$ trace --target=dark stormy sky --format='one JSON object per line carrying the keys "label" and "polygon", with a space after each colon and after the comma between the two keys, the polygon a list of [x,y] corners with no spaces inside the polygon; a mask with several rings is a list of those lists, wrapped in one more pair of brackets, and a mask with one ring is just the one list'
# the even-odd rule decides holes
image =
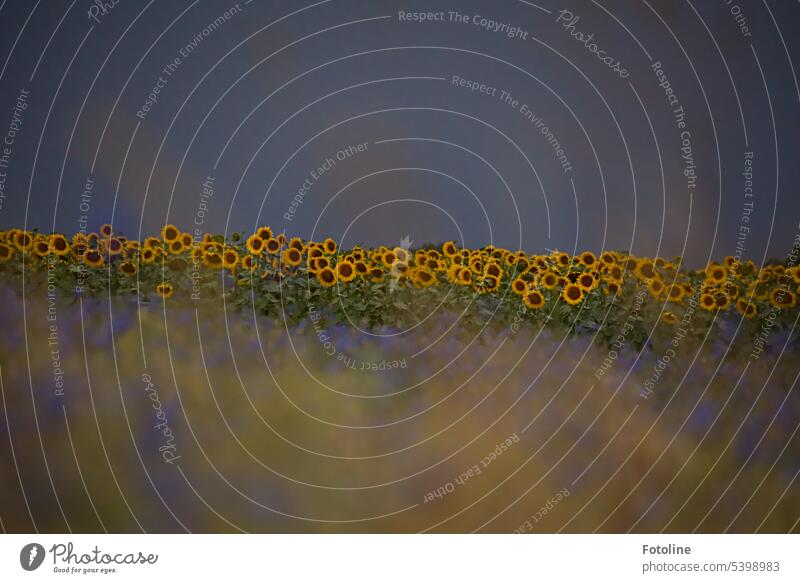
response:
{"label": "dark stormy sky", "polygon": [[559,2],[552,0],[413,2],[363,1],[132,1],[1,0],[0,7],[0,140],[0,229],[16,226],[71,232],[109,222],[129,236],[150,235],[167,221],[189,230],[228,232],[263,224],[308,238],[331,236],[345,244],[397,244],[404,235],[418,243],[456,239],[474,247],[490,243],[537,252],[546,249],[631,249],[638,254],[684,255],[693,265],[738,252],[757,261],[787,254],[798,231],[800,199],[797,194],[800,93],[794,66],[800,65],[800,5],[796,2],[759,2],[752,0]]}

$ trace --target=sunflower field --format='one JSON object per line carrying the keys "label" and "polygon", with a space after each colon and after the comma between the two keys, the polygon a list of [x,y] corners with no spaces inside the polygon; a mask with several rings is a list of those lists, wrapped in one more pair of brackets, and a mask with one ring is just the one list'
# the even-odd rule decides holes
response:
{"label": "sunflower field", "polygon": [[800,281],[800,268],[791,261],[771,261],[762,267],[730,257],[697,270],[685,269],[680,258],[642,257],[619,251],[534,254],[491,246],[468,250],[451,241],[435,245],[342,249],[331,237],[319,242],[274,233],[270,226],[259,227],[253,234],[210,235],[199,237],[168,223],[159,234],[140,241],[127,238],[105,223],[97,232],[68,235],[15,229],[0,232],[0,277],[10,283],[24,277],[28,291],[44,286],[64,297],[131,296],[143,304],[155,300],[203,305],[223,303],[227,309],[248,309],[295,324],[318,312],[327,320],[370,328],[411,326],[438,310],[457,315],[462,326],[480,328],[488,325],[544,327],[567,333],[590,333],[610,344],[624,327],[628,343],[639,348],[676,328],[699,339],[732,323],[738,330],[756,336],[761,329],[790,329],[795,318]]}

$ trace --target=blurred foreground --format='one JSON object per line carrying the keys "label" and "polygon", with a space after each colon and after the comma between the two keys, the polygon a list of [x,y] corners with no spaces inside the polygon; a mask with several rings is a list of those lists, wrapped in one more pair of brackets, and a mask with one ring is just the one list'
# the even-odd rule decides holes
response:
{"label": "blurred foreground", "polygon": [[406,333],[369,334],[315,320],[287,329],[280,321],[155,303],[139,310],[130,300],[49,305],[45,299],[25,302],[5,291],[0,348],[2,383],[0,518],[7,532],[198,532],[414,532],[418,531],[563,532],[800,532],[800,400],[796,383],[800,365],[797,348],[781,332],[771,335],[769,348],[754,359],[752,338],[734,336],[732,347],[683,338],[665,360],[667,346],[650,348],[638,356],[629,347],[614,353],[586,337],[563,337],[522,327],[469,335],[442,314]]}

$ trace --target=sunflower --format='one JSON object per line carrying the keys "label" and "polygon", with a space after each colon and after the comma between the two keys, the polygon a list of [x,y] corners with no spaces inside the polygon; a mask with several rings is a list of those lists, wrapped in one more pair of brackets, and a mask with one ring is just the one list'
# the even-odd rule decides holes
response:
{"label": "sunflower", "polygon": [[119,238],[113,237],[104,241],[102,246],[108,254],[112,256],[116,256],[122,254],[125,249],[124,244]]}
{"label": "sunflower", "polygon": [[604,288],[604,292],[608,295],[618,295],[621,290],[621,286],[619,281],[612,280],[607,282]]}
{"label": "sunflower", "polygon": [[558,277],[552,272],[546,272],[541,278],[541,282],[542,286],[546,289],[554,289],[558,285],[559,281]]}
{"label": "sunflower", "polygon": [[773,288],[769,295],[769,300],[773,307],[780,309],[794,308],[796,304],[796,294],[790,291],[780,288]]}
{"label": "sunflower", "polygon": [[673,325],[678,322],[679,319],[677,315],[671,312],[667,311],[662,314],[661,318],[662,322],[667,323],[665,324]]}
{"label": "sunflower", "polygon": [[641,259],[636,265],[634,273],[641,279],[649,280],[657,277],[657,273],[654,265],[652,261],[648,259]]}
{"label": "sunflower", "polygon": [[269,239],[273,238],[273,233],[270,227],[266,226],[263,226],[256,229],[255,236],[261,239],[265,242]]}
{"label": "sunflower", "polygon": [[448,241],[443,244],[442,249],[443,254],[448,257],[451,258],[457,254],[458,250],[454,241]]}
{"label": "sunflower", "polygon": [[380,267],[374,266],[369,269],[369,274],[370,280],[374,283],[381,283],[384,278],[384,272]]}
{"label": "sunflower", "polygon": [[356,273],[354,265],[347,261],[343,261],[336,264],[336,274],[337,280],[341,281],[346,282],[352,281],[355,277]]}
{"label": "sunflower", "polygon": [[367,265],[367,263],[361,260],[356,260],[353,264],[356,274],[361,277],[366,277],[369,273],[369,268]]}
{"label": "sunflower", "polygon": [[467,268],[461,268],[458,270],[457,277],[457,282],[461,285],[469,285],[472,281],[472,272]]}
{"label": "sunflower", "polygon": [[707,267],[705,272],[707,280],[715,284],[720,284],[724,282],[727,278],[728,273],[726,268],[721,265],[712,264]]}
{"label": "sunflower", "polygon": [[162,238],[164,241],[169,243],[178,239],[180,235],[180,232],[178,228],[171,224],[167,224],[162,228],[161,233]]}
{"label": "sunflower", "polygon": [[409,253],[407,249],[400,247],[394,247],[393,251],[398,261],[402,263],[408,263],[409,259]]}
{"label": "sunflower", "polygon": [[265,248],[268,253],[274,255],[278,254],[281,248],[281,243],[275,238],[268,238],[264,243]]}
{"label": "sunflower", "polygon": [[323,286],[328,288],[333,286],[336,282],[337,278],[336,274],[333,269],[326,267],[319,270],[316,274],[317,279]]}
{"label": "sunflower", "polygon": [[528,283],[522,278],[518,277],[512,281],[511,286],[512,291],[516,294],[521,296],[527,291],[528,287]]}
{"label": "sunflower", "polygon": [[113,232],[113,229],[111,224],[104,224],[100,226],[99,232],[103,237],[110,238]]}
{"label": "sunflower", "polygon": [[34,239],[28,232],[24,231],[17,231],[12,241],[19,251],[26,252],[30,251],[34,243]]}
{"label": "sunflower", "polygon": [[[155,237],[147,237],[141,246],[145,247],[158,248],[162,248],[162,241]],[[75,243],[74,239],[72,243]]]}
{"label": "sunflower", "polygon": [[585,272],[579,275],[576,282],[583,290],[587,292],[593,290],[597,284],[597,280],[591,273]]}
{"label": "sunflower", "polygon": [[476,256],[469,259],[468,264],[469,267],[473,273],[473,274],[478,275],[483,274],[485,268],[485,264],[483,258]]}
{"label": "sunflower", "polygon": [[130,261],[125,261],[119,265],[119,271],[125,275],[130,276],[135,275],[137,271],[137,267],[136,264]]}
{"label": "sunflower", "polygon": [[287,265],[292,267],[300,265],[302,261],[301,251],[294,247],[288,247],[282,255],[282,259],[283,263]]}
{"label": "sunflower", "polygon": [[611,253],[606,251],[602,253],[599,259],[600,263],[604,265],[616,265],[617,261],[616,257]]}
{"label": "sunflower", "polygon": [[458,275],[460,271],[461,267],[457,264],[454,263],[449,265],[446,271],[446,276],[448,280],[452,283],[458,283]]}
{"label": "sunflower", "polygon": [[178,238],[168,244],[168,250],[170,254],[177,255],[181,254],[186,248],[182,239],[183,238]]}
{"label": "sunflower", "polygon": [[337,244],[334,240],[330,238],[326,238],[323,242],[323,249],[325,253],[330,255],[336,253],[337,248]]}
{"label": "sunflower", "polygon": [[63,256],[69,253],[70,248],[69,244],[67,240],[63,235],[59,234],[54,234],[50,236],[49,241],[50,250],[56,255]]}
{"label": "sunflower", "polygon": [[685,290],[681,285],[677,284],[671,284],[667,289],[666,297],[668,301],[676,303],[681,303],[685,295]]}
{"label": "sunflower", "polygon": [[567,253],[559,252],[555,252],[553,258],[556,264],[557,265],[563,268],[569,266],[572,261],[570,257]]}
{"label": "sunflower", "polygon": [[483,289],[487,291],[491,291],[492,292],[497,290],[500,284],[499,279],[491,276],[484,276],[481,283]]}
{"label": "sunflower", "polygon": [[247,239],[246,243],[246,247],[249,252],[254,255],[259,255],[263,251],[264,247],[264,242],[261,238],[256,235],[252,235]]}
{"label": "sunflower", "polygon": [[597,259],[594,253],[590,252],[591,251],[587,251],[582,253],[579,257],[579,263],[583,265],[588,268],[592,268],[596,266],[597,262]]}
{"label": "sunflower", "polygon": [[83,260],[88,266],[93,267],[101,267],[104,263],[104,257],[98,250],[94,249],[90,249],[85,252],[83,256]]}
{"label": "sunflower", "polygon": [[714,298],[717,308],[724,310],[729,307],[730,303],[730,299],[725,293],[721,292],[714,293]]}
{"label": "sunflower", "polygon": [[495,263],[490,263],[486,265],[484,273],[488,276],[500,279],[503,273],[501,268]]}
{"label": "sunflower", "polygon": [[290,239],[288,247],[297,249],[301,254],[305,249],[305,245],[300,237],[294,237]]}
{"label": "sunflower", "polygon": [[50,253],[50,247],[48,242],[45,237],[39,236],[34,239],[33,251],[37,256],[44,257]]}
{"label": "sunflower", "polygon": [[139,256],[142,263],[147,264],[153,263],[157,257],[158,253],[154,248],[146,247],[140,251],[140,255]]}
{"label": "sunflower", "polygon": [[576,284],[569,284],[564,287],[562,294],[563,299],[570,305],[577,305],[583,300],[584,294],[583,290]]}
{"label": "sunflower", "polygon": [[539,309],[543,307],[545,302],[544,297],[539,291],[535,290],[531,290],[526,293],[523,297],[523,301],[525,305],[529,308],[534,310]]}
{"label": "sunflower", "polygon": [[665,287],[664,283],[661,279],[655,278],[650,280],[648,284],[648,289],[651,295],[655,298],[659,298],[664,291]]}
{"label": "sunflower", "polygon": [[397,261],[397,257],[393,251],[387,251],[383,254],[381,259],[385,266],[392,267]]}
{"label": "sunflower", "polygon": [[255,258],[251,255],[245,255],[241,257],[240,262],[241,267],[245,270],[252,271],[255,267]]}
{"label": "sunflower", "polygon": [[611,278],[622,282],[623,276],[623,272],[622,268],[618,265],[611,265],[613,266],[608,266],[605,270],[606,273],[611,276]]}
{"label": "sunflower", "polygon": [[219,269],[223,267],[223,260],[221,254],[213,252],[203,254],[203,262],[205,266],[211,269]]}
{"label": "sunflower", "polygon": [[157,294],[161,297],[165,299],[169,298],[173,296],[174,290],[172,284],[166,282],[162,282],[157,285],[155,289]]}
{"label": "sunflower", "polygon": [[743,298],[739,298],[735,303],[735,307],[738,313],[747,319],[752,319],[757,315],[758,311],[757,307],[752,303]]}
{"label": "sunflower", "polygon": [[0,243],[0,263],[4,263],[10,260],[13,254],[13,248],[5,243]]}
{"label": "sunflower", "polygon": [[700,297],[700,307],[707,311],[712,311],[716,310],[717,306],[714,296],[708,293],[703,293]]}
{"label": "sunflower", "polygon": [[421,287],[430,287],[436,283],[436,276],[432,273],[426,269],[420,268],[415,271],[414,276],[414,282]]}
{"label": "sunflower", "polygon": [[229,270],[233,270],[236,266],[238,264],[239,258],[238,252],[232,248],[226,248],[222,255],[222,259],[223,267]]}

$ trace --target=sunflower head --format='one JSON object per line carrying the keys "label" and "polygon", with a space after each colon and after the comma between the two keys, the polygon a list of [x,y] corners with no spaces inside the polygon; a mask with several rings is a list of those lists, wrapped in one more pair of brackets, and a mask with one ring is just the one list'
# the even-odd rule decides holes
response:
{"label": "sunflower head", "polygon": [[551,289],[555,288],[558,284],[558,276],[551,271],[547,271],[541,278],[542,286],[546,289]]}
{"label": "sunflower head", "polygon": [[283,263],[289,266],[293,267],[298,266],[302,262],[302,258],[301,251],[294,247],[290,247],[285,250],[282,256]]}
{"label": "sunflower head", "polygon": [[346,261],[342,261],[336,264],[336,276],[338,280],[345,282],[351,281],[355,278],[356,274],[355,268],[353,264]]}
{"label": "sunflower head", "polygon": [[594,253],[590,251],[582,252],[579,258],[579,263],[583,265],[588,268],[592,268],[596,267],[597,263],[597,259]]}
{"label": "sunflower head", "polygon": [[584,293],[580,286],[574,283],[570,283],[566,285],[565,284],[562,294],[563,299],[570,305],[577,305],[582,301],[584,297]]}
{"label": "sunflower head", "polygon": [[60,234],[53,234],[49,239],[50,251],[55,254],[59,256],[65,255],[69,253],[70,247],[66,237]]}
{"label": "sunflower head", "polygon": [[182,253],[186,248],[182,239],[179,237],[173,241],[168,244],[168,250],[170,254],[174,255],[178,255]]}
{"label": "sunflower head", "polygon": [[35,238],[33,246],[33,250],[36,255],[42,257],[47,256],[50,252],[50,248],[48,240],[42,236]]}
{"label": "sunflower head", "polygon": [[528,287],[528,283],[522,278],[518,277],[512,281],[511,286],[512,291],[516,294],[521,296],[527,291]]}
{"label": "sunflower head", "polygon": [[83,257],[84,263],[91,267],[101,267],[104,263],[104,257],[98,250],[94,249],[89,249],[84,253]]}
{"label": "sunflower head", "polygon": [[707,281],[711,282],[715,284],[720,284],[724,282],[727,278],[728,272],[727,268],[721,265],[715,264],[710,264],[706,269],[705,273],[706,275]]}
{"label": "sunflower head", "polygon": [[336,283],[337,279],[336,273],[329,267],[325,267],[318,270],[316,274],[317,279],[323,287],[330,288]]}
{"label": "sunflower head", "polygon": [[709,293],[703,293],[700,297],[700,304],[701,308],[707,311],[713,311],[717,309],[717,304],[713,295]]}
{"label": "sunflower head", "polygon": [[597,284],[597,280],[595,278],[592,274],[587,272],[582,272],[578,277],[576,283],[585,291],[589,291],[595,288]]}
{"label": "sunflower head", "polygon": [[756,306],[752,303],[743,298],[739,298],[736,302],[735,305],[737,312],[742,316],[747,319],[752,319],[758,314],[758,310]]}
{"label": "sunflower head", "polygon": [[472,283],[472,272],[467,268],[460,267],[458,271],[457,276],[457,282],[461,285],[468,285]]}
{"label": "sunflower head", "polygon": [[323,249],[325,253],[330,255],[336,253],[337,248],[337,244],[334,240],[330,238],[326,238],[323,242]]}
{"label": "sunflower head", "polygon": [[681,303],[685,295],[685,290],[681,285],[677,284],[671,284],[667,289],[666,296],[668,301],[676,303]]}
{"label": "sunflower head", "polygon": [[274,255],[279,253],[281,248],[281,244],[279,240],[275,238],[269,238],[264,243],[266,251],[270,254]]}
{"label": "sunflower head", "polygon": [[222,254],[215,252],[208,252],[203,254],[203,262],[205,266],[211,269],[219,269],[223,267],[223,263]]}
{"label": "sunflower head", "polygon": [[135,275],[137,271],[137,267],[135,263],[130,261],[126,261],[121,263],[119,267],[119,271],[126,276],[130,276]]}
{"label": "sunflower head", "polygon": [[523,295],[523,301],[526,307],[530,309],[537,310],[543,307],[545,303],[543,295],[537,290],[531,290]]}
{"label": "sunflower head", "polygon": [[778,309],[786,309],[795,307],[797,299],[796,294],[788,290],[781,288],[775,288],[770,291],[769,299],[772,306]]}
{"label": "sunflower head", "polygon": [[173,286],[168,282],[160,282],[156,287],[156,292],[160,297],[165,299],[169,298],[173,296],[174,290]]}
{"label": "sunflower head", "polygon": [[442,249],[443,254],[448,257],[453,257],[457,254],[458,250],[454,241],[448,241],[443,244]]}
{"label": "sunflower head", "polygon": [[178,239],[180,235],[180,232],[178,228],[171,224],[167,224],[162,228],[161,233],[162,238],[165,242],[170,243]]}
{"label": "sunflower head", "polygon": [[5,243],[0,243],[0,263],[4,263],[10,260],[13,254],[13,248]]}
{"label": "sunflower head", "polygon": [[222,255],[222,260],[223,266],[227,269],[231,270],[235,268],[239,261],[239,256],[237,251],[233,248],[225,249]]}
{"label": "sunflower head", "polygon": [[256,255],[260,255],[264,248],[264,240],[257,235],[252,235],[247,239],[246,243],[246,247],[251,254]]}
{"label": "sunflower head", "polygon": [[502,275],[502,270],[498,264],[492,262],[487,264],[484,272],[485,275],[499,279]]}
{"label": "sunflower head", "polygon": [[423,287],[430,287],[436,283],[436,276],[431,272],[424,268],[420,268],[415,271],[414,276],[414,281],[418,286]]}

